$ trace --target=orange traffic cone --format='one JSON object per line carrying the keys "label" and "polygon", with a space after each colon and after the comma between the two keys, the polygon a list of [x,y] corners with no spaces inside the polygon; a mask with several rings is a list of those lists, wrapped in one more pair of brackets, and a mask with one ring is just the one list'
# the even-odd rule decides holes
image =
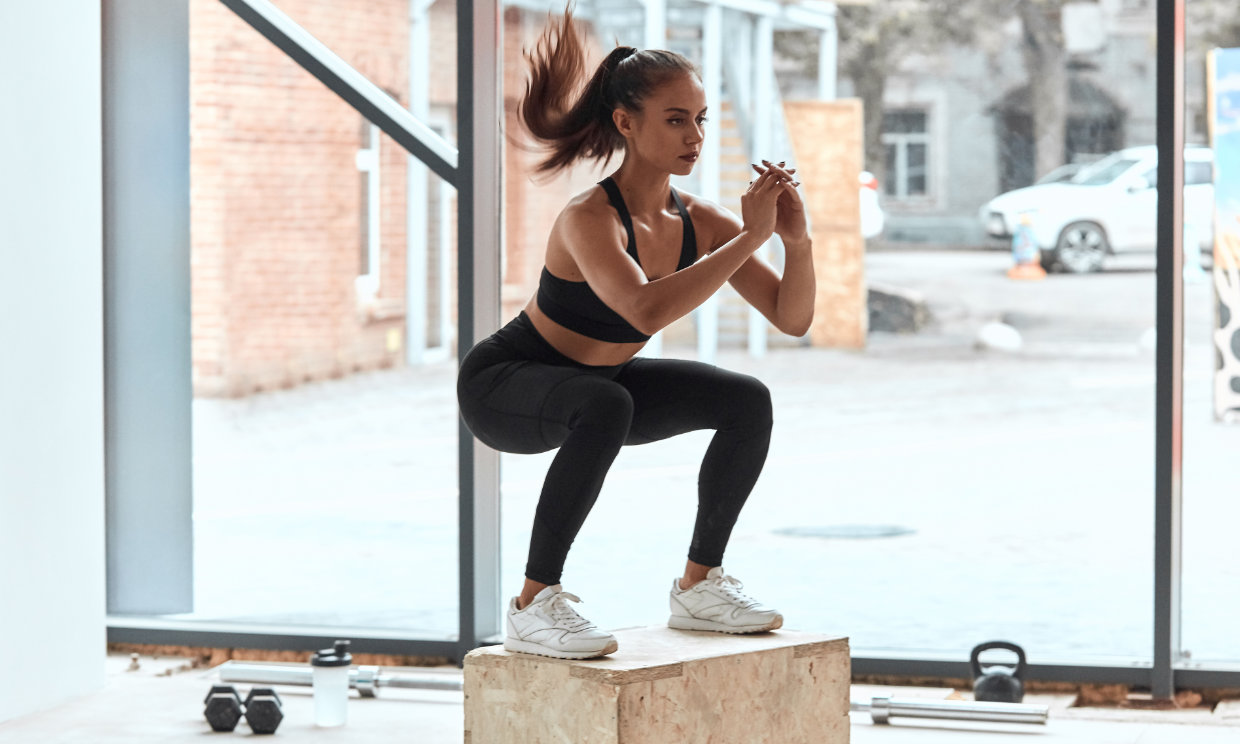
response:
{"label": "orange traffic cone", "polygon": [[1031,216],[1027,213],[1021,213],[1020,218],[1020,223],[1014,233],[1012,241],[1012,252],[1014,264],[1007,272],[1007,276],[1012,279],[1027,280],[1040,280],[1046,278],[1046,272],[1041,265],[1040,253],[1033,235],[1031,224]]}

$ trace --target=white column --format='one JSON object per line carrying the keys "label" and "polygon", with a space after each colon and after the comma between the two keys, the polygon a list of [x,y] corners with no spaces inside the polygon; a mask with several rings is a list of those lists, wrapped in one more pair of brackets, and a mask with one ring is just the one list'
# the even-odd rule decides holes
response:
{"label": "white column", "polygon": [[[771,158],[773,119],[772,110],[778,99],[773,87],[772,62],[773,30],[770,16],[757,16],[755,23],[753,42],[752,86],[753,94],[753,150],[751,162],[758,163],[762,158]],[[749,311],[748,350],[751,356],[760,357],[765,356],[767,341],[767,319],[751,306]],[[769,243],[755,254],[767,259],[769,252]]]}
{"label": "white column", "polygon": [[820,30],[820,46],[818,64],[818,96],[820,100],[833,100],[837,97],[836,86],[838,74],[837,64],[838,58],[838,29],[835,22],[835,5],[831,6],[832,17],[829,29]]}
{"label": "white column", "polygon": [[[721,147],[718,122],[722,122],[722,8],[715,2],[709,2],[704,9],[702,77],[705,88],[708,118],[711,119],[699,158],[700,189],[703,197],[717,203],[720,199]],[[711,364],[717,359],[719,302],[717,292],[697,310],[697,348],[699,361]]]}
{"label": "white column", "polygon": [[[0,369],[0,637],[5,639],[5,674],[0,675],[0,723],[98,691],[105,683],[105,480],[103,191],[101,105],[101,3],[96,3],[0,2],[0,160],[5,171],[0,183]],[[176,193],[177,181],[165,187],[185,200],[182,214],[148,213],[154,233],[188,215],[188,177],[185,192]],[[134,15],[128,3],[109,3],[112,18]],[[188,500],[187,493],[173,491],[162,495],[169,501]],[[188,265],[187,243],[168,244],[166,251],[183,251]],[[162,150],[157,142],[148,162],[157,167]],[[183,132],[188,151],[188,126]]]}
{"label": "white column", "polygon": [[666,0],[642,0],[645,7],[645,18],[644,49],[665,49],[667,45],[666,18],[667,14]]}
{"label": "white column", "polygon": [[445,358],[452,345],[455,334],[455,323],[452,316],[452,273],[449,267],[455,259],[456,247],[451,232],[447,227],[453,220],[452,206],[455,193],[451,185],[444,181],[440,181],[439,190],[439,223],[442,227],[439,232],[438,249],[439,285],[437,316],[439,320],[439,333],[440,345],[433,350],[424,350],[424,356],[430,361]]}
{"label": "white column", "polygon": [[[428,170],[419,159],[407,154],[406,323],[406,364],[415,365],[423,361],[427,346],[427,284]],[[413,0],[410,8],[409,64],[409,111],[425,124],[429,115],[430,39],[428,11],[432,0]],[[442,223],[445,233],[447,223]]]}
{"label": "white column", "polygon": [[[502,18],[498,0],[457,0],[458,137],[461,169],[468,169],[468,176],[461,179],[458,204],[458,255],[462,257],[458,270],[458,360],[474,344],[499,328],[502,240],[501,76]],[[476,441],[462,423],[460,434],[461,497],[459,522],[461,587],[461,642],[467,645],[503,633],[502,596],[500,585],[500,454]]]}
{"label": "white column", "polygon": [[359,171],[367,174],[367,214],[361,218],[367,221],[367,272],[357,277],[355,284],[358,299],[363,302],[374,301],[379,288],[381,272],[381,191],[380,150],[381,130],[371,123],[368,128],[367,147],[356,153],[356,165]]}
{"label": "white column", "polygon": [[[666,0],[643,0],[645,11],[645,26],[643,47],[647,49],[663,49],[667,48],[666,19]],[[641,356],[650,357],[659,357],[663,355],[663,336],[662,332],[655,333],[641,352]]]}

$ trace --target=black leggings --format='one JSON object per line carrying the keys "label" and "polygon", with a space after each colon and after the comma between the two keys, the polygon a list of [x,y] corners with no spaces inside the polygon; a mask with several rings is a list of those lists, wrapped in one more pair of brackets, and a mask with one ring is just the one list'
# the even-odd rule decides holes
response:
{"label": "black leggings", "polygon": [[481,442],[501,452],[528,454],[559,448],[547,473],[535,515],[525,577],[549,585],[559,583],[566,556],[599,493],[608,470],[622,445],[644,444],[691,431],[709,429],[716,431],[701,465],[698,484],[698,511],[688,559],[711,567],[720,565],[734,524],[765,463],[773,423],[769,390],[758,379],[694,361],[636,358],[617,366],[588,366],[573,361],[545,342],[524,313],[475,346],[462,361],[456,386],[463,421]]}

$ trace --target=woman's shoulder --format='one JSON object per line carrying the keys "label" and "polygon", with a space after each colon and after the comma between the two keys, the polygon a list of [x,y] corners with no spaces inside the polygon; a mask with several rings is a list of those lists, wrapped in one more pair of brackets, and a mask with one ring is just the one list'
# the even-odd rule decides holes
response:
{"label": "woman's shoulder", "polygon": [[690,192],[677,189],[677,193],[681,198],[695,224],[700,220],[710,222],[722,221],[731,222],[737,218],[731,211],[712,200]]}
{"label": "woman's shoulder", "polygon": [[597,236],[614,233],[618,240],[623,240],[624,232],[618,214],[612,206],[604,189],[596,184],[572,196],[559,213],[552,228],[553,243],[556,238],[577,241],[584,236]]}
{"label": "woman's shoulder", "polygon": [[710,199],[678,189],[677,191],[685,205],[687,211],[696,231],[705,234],[708,246],[707,251],[713,250],[729,240],[741,229],[742,222],[732,211]]}
{"label": "woman's shoulder", "polygon": [[572,222],[589,221],[604,219],[615,215],[615,211],[611,208],[607,194],[600,185],[595,184],[571,197],[559,214],[558,221],[568,221]]}

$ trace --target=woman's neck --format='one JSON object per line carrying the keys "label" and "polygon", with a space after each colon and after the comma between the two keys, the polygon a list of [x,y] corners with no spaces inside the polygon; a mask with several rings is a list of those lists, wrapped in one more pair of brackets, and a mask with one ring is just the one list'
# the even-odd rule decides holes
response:
{"label": "woman's neck", "polygon": [[670,174],[665,171],[641,165],[626,159],[611,177],[619,189],[630,214],[641,216],[654,216],[668,208],[670,193]]}

